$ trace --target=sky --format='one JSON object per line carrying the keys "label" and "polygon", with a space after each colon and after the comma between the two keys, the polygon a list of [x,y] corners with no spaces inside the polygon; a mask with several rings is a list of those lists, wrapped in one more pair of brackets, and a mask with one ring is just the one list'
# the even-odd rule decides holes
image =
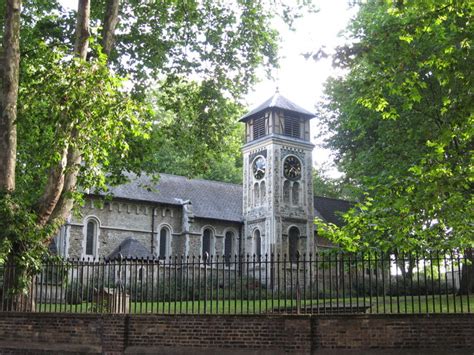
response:
{"label": "sky", "polygon": [[[306,60],[302,54],[316,50],[325,45],[325,52],[331,53],[336,46],[344,43],[344,38],[338,34],[347,26],[350,19],[355,13],[356,9],[348,6],[349,0],[314,0],[319,11],[315,13],[308,13],[294,23],[295,31],[289,31],[284,25],[277,25],[281,35],[280,52],[280,68],[274,71],[273,79],[266,78],[262,70],[261,80],[245,98],[245,102],[250,109],[260,104],[274,94],[277,88],[282,95],[313,113],[318,102],[322,98],[324,83],[329,76],[340,75],[331,65],[331,57],[316,62],[311,59]],[[313,137],[312,141],[316,146],[313,152],[313,160],[315,167],[319,168],[323,165],[330,165],[332,161],[331,152],[318,146],[322,141],[315,138],[320,129],[316,117],[312,121],[311,128]],[[59,0],[64,6],[75,9],[77,5],[77,0]],[[340,175],[334,168],[328,171],[329,176],[336,177]]]}
{"label": "sky", "polygon": [[[349,7],[348,0],[314,0],[319,9],[317,13],[308,14],[295,23],[295,31],[290,31],[280,28],[282,39],[280,50],[280,69],[276,71],[273,80],[264,79],[247,95],[246,100],[250,108],[258,105],[274,94],[277,87],[281,94],[307,110],[314,112],[317,104],[322,98],[325,80],[329,77],[343,74],[332,68],[330,57],[316,61],[309,59],[305,59],[302,54],[317,50],[324,45],[327,53],[332,53],[335,47],[344,43],[344,37],[339,35],[349,23],[350,18],[355,15],[357,9]],[[313,162],[317,169],[324,165],[330,165],[332,161],[331,152],[318,146],[323,141],[315,137],[320,129],[316,117],[311,124],[312,141],[316,146],[313,152]],[[330,168],[327,172],[329,176],[334,177],[341,176],[335,168]]]}

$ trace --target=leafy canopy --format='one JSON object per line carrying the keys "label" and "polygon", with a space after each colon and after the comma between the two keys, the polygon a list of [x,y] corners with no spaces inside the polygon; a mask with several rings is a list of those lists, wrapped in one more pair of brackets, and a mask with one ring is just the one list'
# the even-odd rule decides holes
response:
{"label": "leafy canopy", "polygon": [[[108,183],[119,183],[122,172],[160,169],[172,160],[177,161],[184,157],[181,169],[190,169],[194,175],[206,175],[213,164],[221,167],[223,179],[235,180],[239,163],[234,157],[239,134],[234,122],[241,112],[238,102],[256,80],[256,71],[263,67],[267,69],[277,64],[277,31],[270,26],[273,16],[280,16],[290,22],[309,6],[307,0],[292,6],[283,1],[185,1],[171,0],[149,1],[128,0],[120,1],[115,40],[109,56],[103,55],[101,45],[104,41],[102,30],[109,14],[107,10],[110,0],[93,1],[89,27],[86,7],[79,9],[82,17],[75,11],[67,11],[55,0],[24,0],[21,12],[20,27],[20,69],[18,114],[13,125],[17,132],[17,153],[7,157],[16,161],[16,188],[0,195],[0,262],[6,255],[27,273],[18,274],[27,282],[26,274],[34,273],[49,241],[84,192],[91,188],[105,188]],[[229,156],[231,170],[226,170],[225,164],[216,164],[222,156]],[[81,51],[73,46],[79,37],[83,43]],[[0,24],[2,32],[5,26],[5,13],[1,13]],[[78,58],[79,53],[88,48],[87,58]],[[7,9],[5,0],[0,0],[0,9]],[[76,21],[83,30],[75,33]],[[84,42],[81,36],[89,32],[90,36]]]}
{"label": "leafy canopy", "polygon": [[327,99],[320,112],[320,118],[332,135],[326,145],[337,152],[337,165],[365,196],[363,202],[345,216],[347,224],[341,229],[317,221],[321,232],[347,248],[375,248],[385,250],[408,250],[474,246],[473,165],[473,135],[474,131],[472,53],[474,3],[467,1],[427,0],[414,2],[406,1],[369,1],[360,5],[360,11],[347,30],[353,42],[339,49],[334,61],[336,65],[349,71],[345,77],[333,78],[327,82]]}

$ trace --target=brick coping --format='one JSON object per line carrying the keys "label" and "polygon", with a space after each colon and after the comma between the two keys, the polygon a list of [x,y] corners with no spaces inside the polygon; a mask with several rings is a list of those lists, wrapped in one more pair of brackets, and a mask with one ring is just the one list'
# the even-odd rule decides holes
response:
{"label": "brick coping", "polygon": [[345,319],[349,318],[353,319],[402,318],[474,318],[474,313],[418,313],[396,314],[383,313],[373,314],[157,314],[153,313],[133,314],[94,313],[72,313],[50,312],[0,312],[0,317],[56,317],[60,316],[66,318],[115,318],[119,319],[124,318],[160,317],[173,318],[177,317],[186,318],[186,317],[193,318],[253,318],[294,319]]}

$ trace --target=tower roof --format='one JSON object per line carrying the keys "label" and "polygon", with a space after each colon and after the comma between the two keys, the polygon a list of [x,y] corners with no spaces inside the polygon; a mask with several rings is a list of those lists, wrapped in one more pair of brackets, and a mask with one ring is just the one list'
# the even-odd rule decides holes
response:
{"label": "tower roof", "polygon": [[308,119],[315,117],[314,113],[311,112],[297,105],[277,92],[275,94],[260,105],[246,114],[242,117],[240,119],[241,122],[245,122],[254,116],[255,116],[266,110],[274,108],[282,109],[282,110],[290,112],[297,113],[303,116]]}

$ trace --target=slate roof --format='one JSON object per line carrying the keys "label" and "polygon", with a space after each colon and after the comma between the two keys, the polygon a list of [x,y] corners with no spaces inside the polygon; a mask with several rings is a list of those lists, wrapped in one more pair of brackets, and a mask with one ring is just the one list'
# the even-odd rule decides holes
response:
{"label": "slate roof", "polygon": [[334,224],[339,226],[343,224],[343,221],[339,214],[345,212],[353,207],[353,203],[349,201],[331,198],[316,196],[314,196],[314,207],[319,213],[326,221]]}
{"label": "slate roof", "polygon": [[[138,176],[134,175],[129,176],[130,182],[111,188],[110,191],[113,197],[131,200],[174,205],[181,206],[185,200],[191,201],[193,213],[195,217],[237,222],[242,222],[242,185],[199,179],[189,179],[185,177],[167,174],[161,174],[158,183],[152,181],[151,177],[144,175]],[[353,206],[352,202],[338,199],[314,196],[315,216],[340,226],[343,222],[338,212],[345,212]]]}
{"label": "slate roof", "polygon": [[245,115],[238,121],[245,122],[254,116],[270,108],[278,108],[287,111],[294,112],[298,113],[308,119],[315,117],[314,113],[311,112],[297,105],[291,101],[280,94],[276,92],[274,95],[257,107],[249,112]]}
{"label": "slate roof", "polygon": [[140,259],[153,258],[153,255],[149,252],[147,248],[137,240],[131,237],[128,237],[111,253],[105,258],[111,260],[120,259],[120,253],[123,259],[132,259],[136,258]]}
{"label": "slate roof", "polygon": [[153,182],[150,177],[143,175],[139,177],[134,175],[130,176],[131,181],[122,185],[111,188],[110,191],[114,197],[175,205],[182,205],[182,201],[190,200],[192,204],[192,209],[195,217],[240,222],[242,221],[242,186],[240,185],[199,179],[189,179],[185,177],[167,174],[161,174],[158,183]]}

